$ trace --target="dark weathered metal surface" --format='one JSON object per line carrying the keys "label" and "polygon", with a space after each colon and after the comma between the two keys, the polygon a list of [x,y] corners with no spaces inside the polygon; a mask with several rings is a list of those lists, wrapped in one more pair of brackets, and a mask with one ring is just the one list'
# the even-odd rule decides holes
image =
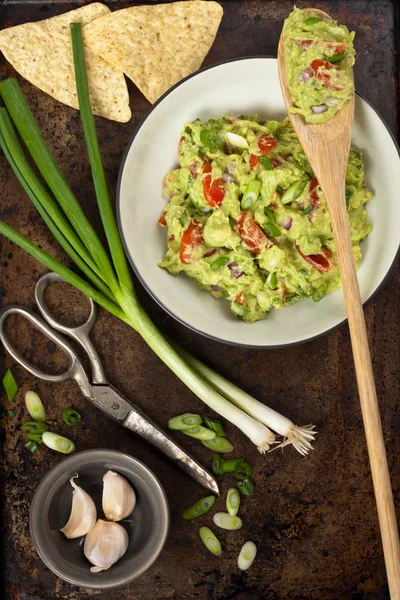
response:
{"label": "dark weathered metal surface", "polygon": [[[277,600],[387,599],[383,559],[353,367],[347,326],[311,343],[281,350],[255,351],[235,348],[208,341],[172,322],[141,290],[144,305],[161,328],[242,387],[300,423],[316,422],[319,433],[314,452],[304,459],[290,449],[261,457],[234,428],[228,428],[237,455],[244,456],[255,466],[257,492],[243,503],[244,528],[236,533],[220,533],[224,551],[220,560],[206,553],[198,538],[198,526],[210,523],[210,517],[191,523],[182,522],[181,511],[204,492],[143,442],[104,418],[104,414],[85,403],[74,383],[51,384],[35,380],[6,357],[4,367],[11,367],[21,387],[15,403],[16,418],[3,417],[3,536],[5,597],[13,600],[85,599],[91,594],[63,583],[47,570],[34,551],[28,532],[28,511],[33,492],[49,468],[61,459],[56,453],[41,451],[32,457],[24,448],[18,426],[24,416],[23,393],[34,388],[44,399],[52,426],[75,439],[78,449],[105,447],[123,450],[144,461],[163,482],[171,504],[172,526],[166,549],[154,567],[132,586],[101,597],[107,599],[179,600],[256,599]],[[200,402],[170,373],[132,330],[102,310],[93,335],[111,382],[142,406],[155,421],[165,427],[169,416],[188,410],[203,410]],[[378,108],[393,132],[397,134],[397,70],[395,61],[396,1],[328,0],[313,3],[357,31],[356,87]],[[400,450],[398,401],[400,377],[400,280],[398,267],[373,302],[365,309],[396,505],[400,506]],[[78,112],[56,102],[20,78],[22,88],[59,163],[95,225],[100,227]],[[218,36],[205,64],[245,55],[275,54],[283,18],[290,11],[292,1],[264,1],[222,2],[225,13]],[[66,260],[2,158],[0,162],[0,217],[62,260]],[[17,303],[33,307],[35,282],[45,270],[22,250],[1,238],[1,304]],[[133,85],[129,84],[133,117],[129,124],[119,124],[96,119],[110,190],[114,193],[120,160],[130,135],[149,105]],[[70,9],[77,4],[59,2],[48,4],[34,1],[18,4],[4,1],[0,11],[2,27],[49,16]],[[9,333],[28,356],[57,370],[61,362],[53,346],[20,324]],[[86,311],[74,292],[55,288],[49,292],[50,300],[68,318],[77,319]],[[250,572],[240,575],[235,565],[239,548],[246,539],[255,540],[260,552]],[[60,421],[61,408],[71,404],[82,412],[84,424],[71,431]],[[207,465],[211,453],[194,440],[179,440]],[[1,78],[14,74],[13,69],[2,61]],[[229,483],[224,480],[221,485],[225,493]],[[10,408],[3,395],[4,410]],[[299,1],[301,7],[311,3]]]}

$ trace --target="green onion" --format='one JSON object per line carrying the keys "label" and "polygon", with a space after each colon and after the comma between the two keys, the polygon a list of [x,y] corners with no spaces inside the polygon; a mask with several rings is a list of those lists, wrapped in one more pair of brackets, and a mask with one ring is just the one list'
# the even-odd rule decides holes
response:
{"label": "green onion", "polygon": [[62,411],[62,417],[65,423],[70,426],[73,426],[81,422],[81,416],[77,411],[72,408],[67,408]]}
{"label": "green onion", "polygon": [[181,430],[189,429],[201,425],[202,419],[200,415],[196,414],[189,413],[185,413],[172,418],[168,421],[168,428],[174,430]]}
{"label": "green onion", "polygon": [[208,440],[202,440],[202,444],[211,450],[223,453],[228,453],[233,451],[233,445],[225,437],[217,436],[213,438]]}
{"label": "green onion", "polygon": [[247,478],[240,481],[238,481],[238,487],[242,495],[249,496],[253,493],[254,489],[254,486],[251,480]]}
{"label": "green onion", "polygon": [[269,273],[269,274],[266,281],[269,288],[274,290],[275,289],[277,288],[278,284],[278,279],[276,274],[274,273]]}
{"label": "green onion", "polygon": [[75,449],[75,444],[69,439],[54,433],[47,431],[42,434],[42,440],[45,445],[51,449],[64,454],[68,454],[72,453]]}
{"label": "green onion", "polygon": [[346,184],[345,188],[345,192],[346,204],[347,210],[349,207],[350,201],[353,196],[354,192],[352,187],[350,185]]}
{"label": "green onion", "polygon": [[30,415],[34,421],[44,422],[46,418],[46,414],[44,406],[40,398],[36,392],[32,391],[27,391],[25,395],[25,401],[26,407]]}
{"label": "green onion", "polygon": [[282,194],[284,188],[280,185],[277,185],[276,190],[276,191],[278,194]]}
{"label": "green onion", "polygon": [[210,264],[210,268],[213,270],[218,270],[226,265],[230,260],[230,259],[231,258],[222,256],[218,258],[215,261]]}
{"label": "green onion", "polygon": [[225,432],[223,427],[219,420],[212,419],[205,415],[204,420],[206,425],[209,430],[215,431],[216,435],[221,437],[225,437]]}
{"label": "green onion", "polygon": [[277,219],[275,214],[273,210],[272,209],[268,207],[264,207],[264,213],[269,219],[271,221],[275,223],[276,223]]}
{"label": "green onion", "polygon": [[314,302],[318,302],[323,298],[326,293],[326,289],[325,285],[322,285],[317,288],[317,290],[312,294],[312,298]]}
{"label": "green onion", "polygon": [[308,215],[313,210],[313,206],[311,205],[310,205],[306,207],[303,212],[305,214],[303,215]]}
{"label": "green onion", "polygon": [[34,434],[43,434],[44,432],[48,431],[49,428],[47,424],[42,422],[29,421],[21,425],[20,428],[23,431]]}
{"label": "green onion", "polygon": [[190,520],[198,517],[206,513],[211,509],[215,502],[216,497],[211,495],[206,497],[202,498],[186,509],[183,514],[183,518],[186,520]]}
{"label": "green onion", "polygon": [[33,454],[38,450],[39,446],[40,445],[35,442],[30,440],[26,442],[25,441],[24,447],[28,448],[32,453]]}
{"label": "green onion", "polygon": [[346,51],[342,51],[344,52],[336,53],[332,56],[328,57],[329,56],[324,56],[325,60],[326,60],[333,64],[340,62],[344,59],[346,55]]}
{"label": "green onion", "polygon": [[240,504],[240,495],[237,489],[235,488],[230,488],[227,493],[226,501],[226,505],[227,509],[229,515],[234,516],[236,516],[239,510]]}
{"label": "green onion", "polygon": [[231,515],[227,513],[219,512],[214,515],[213,518],[214,524],[223,529],[230,530],[236,530],[241,529],[242,525],[242,519],[236,516]]}
{"label": "green onion", "polygon": [[42,434],[40,433],[27,433],[27,438],[32,441],[36,442],[38,445],[42,444]]}
{"label": "green onion", "polygon": [[15,417],[16,414],[14,410],[8,410],[7,413],[9,417]]}
{"label": "green onion", "polygon": [[201,527],[199,531],[200,537],[207,549],[213,554],[220,557],[222,551],[220,542],[211,530],[207,527]]}
{"label": "green onion", "polygon": [[298,153],[297,159],[304,171],[312,178],[314,177],[314,173],[312,168],[306,156],[303,152],[299,152],[301,153]]}
{"label": "green onion", "polygon": [[264,157],[260,156],[262,157],[258,157],[260,162],[265,168],[267,170],[274,170],[273,164],[270,158],[268,157]]}
{"label": "green onion", "polygon": [[209,148],[216,148],[219,142],[219,136],[216,132],[208,130],[202,130],[200,133],[200,141],[203,146],[205,146]]}
{"label": "green onion", "polygon": [[292,202],[298,198],[302,193],[307,183],[307,180],[299,180],[290,185],[290,186],[285,192],[282,197],[281,200],[283,204],[287,204]]}
{"label": "green onion", "polygon": [[13,401],[18,391],[18,386],[10,369],[8,369],[2,380],[3,384],[3,386],[7,395],[9,402]]}
{"label": "green onion", "polygon": [[186,435],[199,440],[210,440],[216,437],[215,432],[208,429],[200,425],[198,426],[192,427],[181,431]]}
{"label": "green onion", "polygon": [[281,231],[279,227],[274,223],[272,221],[268,221],[270,222],[265,223],[263,227],[266,233],[269,237],[278,237],[281,235]]}
{"label": "green onion", "polygon": [[230,459],[232,460],[227,460],[223,462],[222,468],[224,473],[234,472],[238,470],[244,462],[244,459]]}
{"label": "green onion", "polygon": [[312,16],[310,16],[303,22],[308,25],[313,24],[315,24],[322,21],[322,19],[318,17]]}
{"label": "green onion", "polygon": [[212,470],[215,475],[219,475],[224,473],[223,469],[224,459],[221,458],[218,454],[214,454],[212,460]]}
{"label": "green onion", "polygon": [[261,182],[257,180],[254,180],[246,185],[241,202],[241,207],[244,209],[248,209],[252,207],[256,204],[262,186]]}
{"label": "green onion", "polygon": [[257,552],[257,547],[253,542],[249,541],[242,546],[238,559],[238,566],[240,570],[244,571],[248,569],[253,563],[255,559]]}
{"label": "green onion", "polygon": [[247,463],[243,463],[239,465],[238,469],[235,470],[235,475],[236,479],[240,480],[244,480],[249,478],[252,476],[253,472],[253,468]]}
{"label": "green onion", "polygon": [[300,269],[299,273],[300,272],[303,276],[308,276],[309,274],[309,272],[305,269]]}

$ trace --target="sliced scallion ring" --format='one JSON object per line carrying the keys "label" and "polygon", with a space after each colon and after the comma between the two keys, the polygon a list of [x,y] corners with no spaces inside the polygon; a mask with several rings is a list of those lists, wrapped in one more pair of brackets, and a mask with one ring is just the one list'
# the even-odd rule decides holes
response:
{"label": "sliced scallion ring", "polygon": [[42,434],[42,440],[45,445],[51,449],[64,454],[68,454],[72,453],[75,449],[75,444],[69,439],[59,435],[52,432],[47,431]]}
{"label": "sliced scallion ring", "polygon": [[193,427],[183,430],[182,429],[182,433],[191,437],[204,441],[211,440],[216,437],[215,432],[208,429],[200,425]]}
{"label": "sliced scallion ring", "polygon": [[192,428],[201,425],[202,419],[200,415],[191,413],[185,413],[172,418],[168,421],[168,428],[174,430],[183,430]]}
{"label": "sliced scallion ring", "polygon": [[33,420],[40,422],[44,422],[46,418],[46,414],[44,406],[39,396],[36,392],[32,391],[27,391],[25,395],[25,403],[28,411]]}
{"label": "sliced scallion ring", "polygon": [[235,488],[230,488],[227,493],[226,501],[226,505],[227,509],[229,515],[234,516],[236,516],[239,510],[240,504],[240,495],[237,489]]}
{"label": "sliced scallion ring", "polygon": [[253,563],[255,559],[257,552],[257,547],[253,542],[249,541],[242,546],[238,559],[238,566],[240,570],[244,571],[248,569]]}
{"label": "sliced scallion ring", "polygon": [[230,530],[236,530],[241,529],[243,524],[241,517],[233,516],[227,513],[219,512],[214,515],[213,518],[214,524],[223,529]]}
{"label": "sliced scallion ring", "polygon": [[233,451],[233,445],[226,438],[216,435],[214,438],[206,440],[202,440],[203,445],[212,450],[223,453],[228,453]]}
{"label": "sliced scallion ring", "polygon": [[201,527],[199,531],[200,536],[204,544],[209,551],[216,556],[220,556],[222,551],[220,542],[211,530],[207,527]]}

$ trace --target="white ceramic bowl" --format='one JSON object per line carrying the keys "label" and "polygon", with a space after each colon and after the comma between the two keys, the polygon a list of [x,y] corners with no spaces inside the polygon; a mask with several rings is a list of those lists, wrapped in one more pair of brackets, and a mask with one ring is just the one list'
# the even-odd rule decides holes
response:
{"label": "white ceramic bowl", "polygon": [[[278,78],[276,58],[256,57],[230,61],[202,70],[182,81],[163,96],[152,108],[137,128],[122,161],[119,177],[117,205],[119,226],[127,254],[136,273],[150,294],[165,310],[183,324],[200,333],[223,342],[256,347],[276,347],[300,343],[325,333],[341,324],[347,318],[341,289],[328,295],[318,304],[308,299],[281,310],[272,310],[268,318],[250,325],[239,320],[231,313],[228,302],[215,299],[205,291],[201,291],[193,281],[183,273],[175,277],[157,266],[166,251],[166,230],[156,224],[166,202],[163,192],[163,183],[166,172],[177,167],[177,147],[183,124],[198,117],[205,120],[227,114],[259,114],[270,119],[283,119],[285,111]],[[358,273],[363,302],[370,299],[380,286],[396,260],[400,243],[400,163],[399,150],[387,127],[373,107],[357,94],[353,138],[353,147],[363,151],[367,183],[376,196],[368,205],[368,211],[374,230],[362,244],[363,261]]]}

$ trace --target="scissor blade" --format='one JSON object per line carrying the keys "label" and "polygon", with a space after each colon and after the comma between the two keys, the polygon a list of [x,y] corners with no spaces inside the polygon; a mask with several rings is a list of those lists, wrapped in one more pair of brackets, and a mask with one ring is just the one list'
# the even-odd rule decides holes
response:
{"label": "scissor blade", "polygon": [[111,385],[94,385],[92,388],[92,396],[91,401],[104,412],[129,430],[133,431],[145,439],[164,453],[175,463],[188,474],[206,488],[210,490],[214,493],[219,494],[219,489],[215,478],[182,448],[167,434],[150,419],[137,407],[132,403],[127,400]]}

